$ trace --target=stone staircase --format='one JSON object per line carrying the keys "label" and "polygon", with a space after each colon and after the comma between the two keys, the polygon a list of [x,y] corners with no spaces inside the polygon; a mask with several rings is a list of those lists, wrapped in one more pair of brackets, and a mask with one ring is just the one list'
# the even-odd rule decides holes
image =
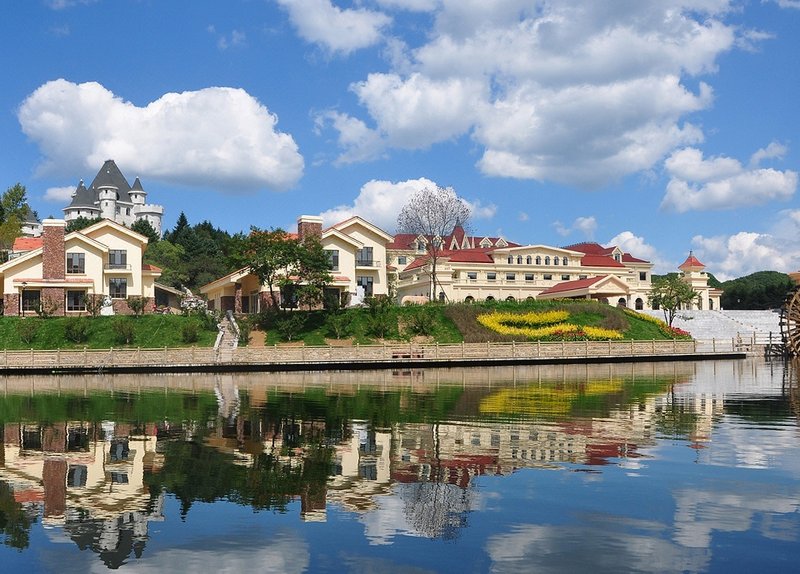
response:
{"label": "stone staircase", "polygon": [[238,347],[239,331],[232,314],[228,313],[222,320],[219,325],[221,336],[219,337],[215,346],[219,362],[231,362],[233,357],[234,350]]}
{"label": "stone staircase", "polygon": [[[736,338],[749,339],[754,337],[761,340],[767,339],[771,332],[776,341],[780,340],[780,313],[772,310],[760,311],[694,310],[679,311],[672,325],[688,332],[696,339],[702,340],[719,339],[731,339]],[[643,311],[660,319],[664,319],[663,311]]]}

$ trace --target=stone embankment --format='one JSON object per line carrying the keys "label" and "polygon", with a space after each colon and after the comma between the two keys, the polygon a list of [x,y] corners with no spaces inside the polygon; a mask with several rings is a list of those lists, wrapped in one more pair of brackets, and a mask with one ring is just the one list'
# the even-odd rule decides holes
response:
{"label": "stone embankment", "polygon": [[484,343],[443,345],[433,344],[391,344],[344,347],[330,346],[287,346],[219,348],[103,349],[36,351],[0,351],[0,371],[7,373],[129,372],[144,371],[167,372],[221,372],[244,371],[331,370],[467,366],[488,366],[514,364],[605,363],[613,362],[668,361],[738,358],[744,358],[745,354],[737,350],[734,341],[720,341],[711,349],[698,349],[696,342],[689,340],[643,341]]}

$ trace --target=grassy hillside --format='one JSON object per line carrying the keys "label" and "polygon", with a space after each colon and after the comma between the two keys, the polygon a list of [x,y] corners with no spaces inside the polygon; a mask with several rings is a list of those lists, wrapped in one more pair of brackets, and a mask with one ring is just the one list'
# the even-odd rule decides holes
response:
{"label": "grassy hillside", "polygon": [[176,347],[189,345],[212,346],[215,340],[217,331],[215,321],[202,321],[198,318],[170,315],[146,315],[139,317],[70,317],[38,318],[0,317],[0,347],[7,349],[50,349],[130,347],[154,348],[163,347]]}
{"label": "grassy hillside", "polygon": [[[252,335],[254,339],[266,336],[264,342],[269,345],[290,341],[301,341],[308,345],[318,345],[343,343],[370,344],[384,340],[450,343],[498,341],[607,339],[606,333],[610,330],[616,339],[668,339],[686,335],[676,331],[670,331],[663,323],[652,318],[591,301],[572,301],[550,302],[525,301],[443,305],[435,304],[398,307],[393,305],[347,309],[332,314],[320,311],[265,315],[250,320],[260,330]],[[494,329],[483,324],[478,317],[496,317]],[[547,321],[551,312],[560,313],[557,320]]]}

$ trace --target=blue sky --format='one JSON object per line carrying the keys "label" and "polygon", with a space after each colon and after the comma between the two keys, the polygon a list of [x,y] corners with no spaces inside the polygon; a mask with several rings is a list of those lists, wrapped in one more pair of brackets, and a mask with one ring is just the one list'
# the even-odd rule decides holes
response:
{"label": "blue sky", "polygon": [[655,272],[673,271],[691,249],[722,280],[766,269],[788,271],[800,270],[800,209],[798,205],[800,66],[800,0],[619,0],[615,2],[504,0],[0,0],[2,88],[0,92],[0,182],[26,184],[30,201],[41,217],[60,216],[80,178],[90,182],[105,159],[113,158],[130,181],[139,175],[151,202],[164,204],[166,229],[183,210],[193,224],[206,219],[231,232],[258,227],[292,227],[299,214],[321,214],[329,224],[355,213],[393,233],[397,214],[411,192],[435,185],[450,186],[473,206],[472,231],[478,235],[500,235],[516,242],[562,245],[588,240],[617,245],[656,264]]}

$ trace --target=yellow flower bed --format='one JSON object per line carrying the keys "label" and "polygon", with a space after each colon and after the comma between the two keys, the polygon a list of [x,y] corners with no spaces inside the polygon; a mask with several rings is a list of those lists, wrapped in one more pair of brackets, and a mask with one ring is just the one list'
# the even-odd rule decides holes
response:
{"label": "yellow flower bed", "polygon": [[591,340],[599,340],[618,339],[622,338],[622,334],[615,330],[596,327],[575,325],[563,322],[571,316],[568,311],[550,311],[538,313],[532,312],[521,314],[496,312],[480,315],[476,318],[482,325],[500,334],[511,336],[520,336],[531,339],[538,339],[555,336],[578,337],[582,335]]}

